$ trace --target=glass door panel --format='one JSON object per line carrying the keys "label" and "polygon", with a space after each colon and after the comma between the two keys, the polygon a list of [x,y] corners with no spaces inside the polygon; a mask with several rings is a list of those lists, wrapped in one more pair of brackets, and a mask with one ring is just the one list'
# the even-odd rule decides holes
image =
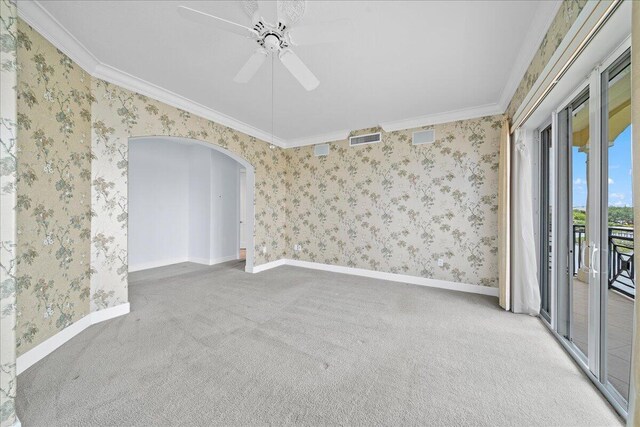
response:
{"label": "glass door panel", "polygon": [[570,194],[571,210],[569,231],[572,256],[571,269],[569,276],[570,296],[570,332],[569,339],[585,357],[589,357],[588,349],[589,345],[589,302],[590,298],[589,285],[590,276],[589,237],[589,219],[590,215],[589,202],[589,138],[590,132],[589,93],[585,92],[574,101],[569,108],[568,117],[569,122],[570,166]]}
{"label": "glass door panel", "polygon": [[606,365],[604,378],[624,400],[628,402],[633,326],[633,305],[635,297],[633,239],[633,209],[631,165],[632,154],[631,133],[631,89],[629,56],[625,55],[602,74],[603,111],[602,136],[603,161],[602,182],[603,203],[602,244],[606,251],[601,264],[607,268],[606,274],[602,275],[603,304],[606,304],[604,320],[603,355]]}

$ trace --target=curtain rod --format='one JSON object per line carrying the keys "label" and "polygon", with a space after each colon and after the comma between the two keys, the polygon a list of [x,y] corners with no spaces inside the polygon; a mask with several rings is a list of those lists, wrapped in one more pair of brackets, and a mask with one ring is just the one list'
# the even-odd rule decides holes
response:
{"label": "curtain rod", "polygon": [[614,0],[609,6],[603,15],[582,41],[574,52],[566,62],[543,92],[525,114],[517,123],[511,127],[510,132],[511,134],[522,125],[535,111],[568,70],[591,41],[613,14],[622,3],[624,0]]}

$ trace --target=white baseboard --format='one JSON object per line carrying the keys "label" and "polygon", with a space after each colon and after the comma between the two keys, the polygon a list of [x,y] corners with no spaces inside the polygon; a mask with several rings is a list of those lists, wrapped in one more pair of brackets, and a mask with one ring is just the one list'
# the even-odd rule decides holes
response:
{"label": "white baseboard", "polygon": [[130,303],[125,303],[117,306],[101,310],[95,311],[90,314],[91,318],[91,325],[95,324],[130,313]]}
{"label": "white baseboard", "polygon": [[390,281],[438,288],[492,296],[498,297],[498,289],[490,287],[426,278],[408,275],[383,272],[358,268],[349,267],[325,264],[300,260],[284,259],[275,261],[254,267],[254,273],[285,265],[352,275],[372,278]]}
{"label": "white baseboard", "polygon": [[280,266],[287,264],[288,259],[281,259],[274,261],[263,264],[257,266],[253,266],[252,271],[248,271],[248,272],[253,273],[257,273],[274,268]]}
{"label": "white baseboard", "polygon": [[17,358],[16,363],[16,371],[18,375],[48,355],[85,329],[94,324],[126,314],[130,312],[130,303],[125,303],[117,306],[97,311],[90,313],[74,323],[38,345]]}

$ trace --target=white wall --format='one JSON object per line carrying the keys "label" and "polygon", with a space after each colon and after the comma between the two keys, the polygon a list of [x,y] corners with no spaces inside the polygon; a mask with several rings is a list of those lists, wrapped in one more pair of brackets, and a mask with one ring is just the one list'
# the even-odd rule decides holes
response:
{"label": "white wall", "polygon": [[131,142],[129,146],[129,271],[133,271],[187,261],[211,264],[238,258],[239,238],[239,171],[241,167],[236,161],[212,149],[197,145],[189,145],[163,140],[145,139]]}
{"label": "white wall", "polygon": [[129,210],[128,214],[129,264],[130,268],[146,268],[150,266],[169,264],[185,257],[188,251],[189,233],[185,232],[189,226],[188,208],[189,202],[189,194],[186,190],[189,184],[188,153],[185,147],[169,143],[150,141],[139,141],[129,145]]}
{"label": "white wall", "polygon": [[189,167],[190,171],[189,182],[189,257],[192,261],[209,264],[210,256],[210,241],[216,239],[211,239],[211,154],[212,150],[205,147],[197,146],[189,147]]}

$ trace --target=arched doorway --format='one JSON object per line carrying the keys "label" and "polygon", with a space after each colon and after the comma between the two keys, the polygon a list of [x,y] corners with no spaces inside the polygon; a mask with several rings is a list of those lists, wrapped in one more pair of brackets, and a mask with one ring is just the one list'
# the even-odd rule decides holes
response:
{"label": "arched doorway", "polygon": [[[255,175],[253,166],[245,159],[221,147],[191,138],[166,136],[129,137],[129,188],[128,211],[130,216],[128,224],[128,263],[130,272],[187,261],[210,265],[241,258],[241,248],[246,261],[244,271],[252,273],[254,262],[254,199]],[[230,245],[235,249],[230,254]]]}

